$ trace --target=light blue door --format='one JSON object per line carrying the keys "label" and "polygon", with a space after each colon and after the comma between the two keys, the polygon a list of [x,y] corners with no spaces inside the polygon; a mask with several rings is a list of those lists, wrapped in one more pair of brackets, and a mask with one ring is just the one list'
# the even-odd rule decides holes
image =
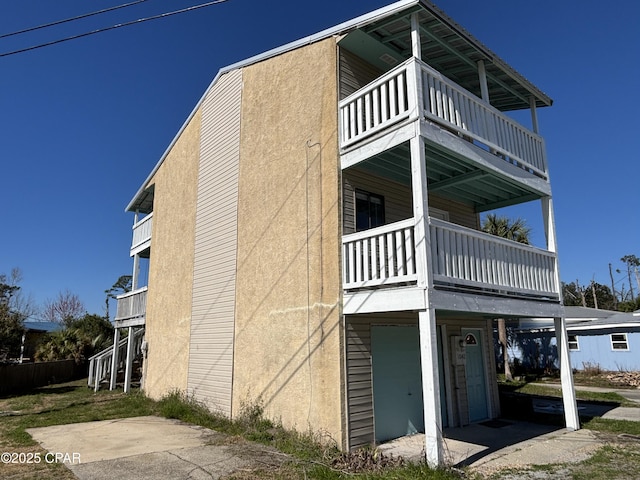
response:
{"label": "light blue door", "polygon": [[465,340],[466,366],[466,380],[469,415],[469,422],[476,422],[488,418],[487,393],[486,387],[485,368],[481,331],[477,329],[462,330],[462,335]]}
{"label": "light blue door", "polygon": [[371,333],[375,436],[376,441],[380,442],[419,432],[424,432],[421,368],[419,344],[419,334],[417,326],[371,326]]}

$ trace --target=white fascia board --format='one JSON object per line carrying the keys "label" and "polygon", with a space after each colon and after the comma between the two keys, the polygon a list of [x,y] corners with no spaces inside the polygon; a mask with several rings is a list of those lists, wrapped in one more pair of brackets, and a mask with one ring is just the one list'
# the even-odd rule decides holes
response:
{"label": "white fascia board", "polygon": [[130,211],[139,195],[144,191],[146,185],[155,174],[203,102],[207,94],[220,77],[227,72],[247,66],[321,40],[370,23],[403,10],[411,6],[421,4],[421,0],[402,0],[387,6],[373,11],[309,36],[230,65],[219,70],[217,74],[179,130],[151,172],[142,184],[125,209],[125,211]]}

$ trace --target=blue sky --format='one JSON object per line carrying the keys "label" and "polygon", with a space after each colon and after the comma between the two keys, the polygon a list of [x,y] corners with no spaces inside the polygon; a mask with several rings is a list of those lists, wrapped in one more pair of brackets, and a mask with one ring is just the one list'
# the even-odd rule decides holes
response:
{"label": "blue sky", "polygon": [[[316,32],[391,3],[386,1],[332,0],[317,2],[230,0],[224,3],[193,12],[115,30],[0,59],[0,182],[3,201],[0,228],[0,274],[19,266],[23,274],[22,290],[40,304],[66,289],[80,296],[90,313],[103,313],[104,291],[133,267],[128,254],[133,216],[123,211],[220,68]],[[640,2],[627,0],[605,3],[588,0],[494,1],[440,0],[437,5],[556,101],[553,107],[539,110],[540,129],[547,142],[558,233],[562,280],[610,284],[608,264],[621,269],[620,256],[640,253],[639,170],[637,112],[640,108]],[[19,36],[0,39],[0,53],[196,4],[177,0],[151,0],[123,10]],[[119,4],[118,0],[4,0],[0,8],[0,35]],[[533,227],[534,243],[542,243],[538,204],[521,211]],[[616,274],[617,288],[627,283],[625,275]]]}

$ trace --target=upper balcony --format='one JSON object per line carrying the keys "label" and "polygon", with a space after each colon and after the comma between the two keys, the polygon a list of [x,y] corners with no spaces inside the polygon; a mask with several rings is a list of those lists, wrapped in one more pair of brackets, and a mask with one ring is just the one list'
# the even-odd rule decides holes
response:
{"label": "upper balcony", "polygon": [[453,82],[425,63],[415,58],[410,58],[365,87],[360,89],[340,102],[340,146],[343,152],[360,145],[411,121],[419,119],[429,121],[506,163],[519,168],[541,179],[547,179],[547,163],[543,138],[526,128],[485,101]]}
{"label": "upper balcony", "polygon": [[128,292],[117,297],[117,310],[115,318],[115,327],[121,327],[138,326],[145,325],[146,313],[147,286]]}
{"label": "upper balcony", "polygon": [[[426,257],[430,259],[429,273],[435,288],[457,291],[470,291],[479,294],[558,301],[558,286],[556,280],[556,255],[552,252],[501,238],[434,218],[429,218],[430,245]],[[417,249],[426,248],[422,245],[416,245],[414,231],[414,218],[356,233],[343,236],[343,287],[346,293],[369,289],[395,288],[415,284],[418,278],[418,269],[428,267],[418,265]]]}
{"label": "upper balcony", "polygon": [[130,254],[132,256],[149,248],[151,244],[153,214],[152,211],[142,219],[134,224],[132,228],[133,232]]}

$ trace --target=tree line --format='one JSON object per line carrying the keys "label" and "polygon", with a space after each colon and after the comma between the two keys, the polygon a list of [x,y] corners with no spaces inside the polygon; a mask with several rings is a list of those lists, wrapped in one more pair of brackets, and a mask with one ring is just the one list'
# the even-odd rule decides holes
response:
{"label": "tree line", "polygon": [[111,345],[113,341],[114,328],[110,321],[108,312],[109,300],[130,290],[131,276],[121,276],[111,288],[105,291],[106,297],[105,316],[87,312],[84,304],[79,296],[69,291],[60,292],[56,298],[46,300],[41,308],[37,307],[30,296],[26,295],[21,289],[22,273],[17,267],[8,274],[0,273],[0,362],[15,361],[22,356],[25,343],[26,330],[24,321],[35,320],[54,323],[59,326],[57,330],[49,333],[39,342],[33,359],[39,361],[74,359],[78,364]]}

